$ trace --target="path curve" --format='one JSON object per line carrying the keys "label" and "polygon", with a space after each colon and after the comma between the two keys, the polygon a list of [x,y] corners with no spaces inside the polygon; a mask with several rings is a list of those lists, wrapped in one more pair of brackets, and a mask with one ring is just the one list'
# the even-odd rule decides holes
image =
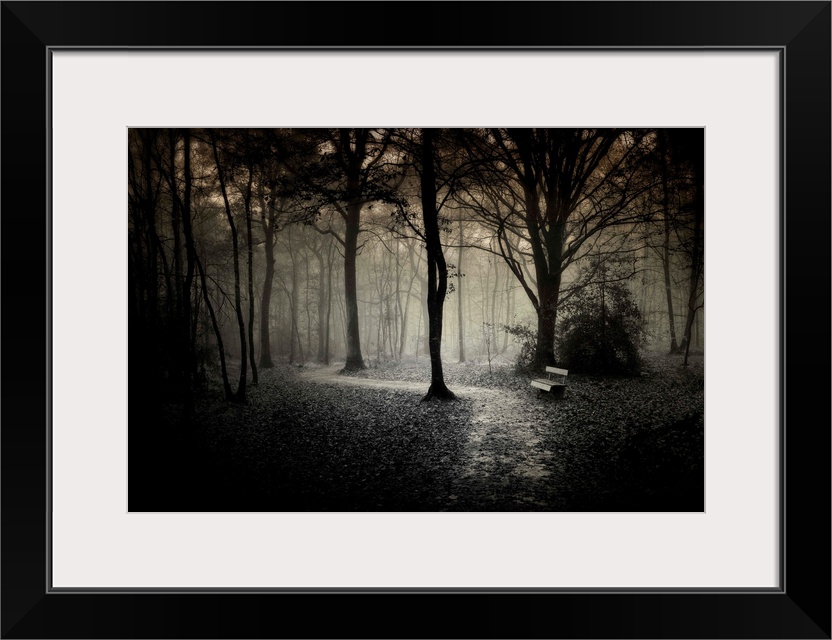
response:
{"label": "path curve", "polygon": [[[301,375],[304,379],[315,382],[382,389],[387,389],[426,394],[429,386],[429,382],[419,382],[378,379],[340,374],[341,366],[334,366],[309,368],[302,371]],[[478,396],[489,396],[494,397],[502,395],[509,395],[504,391],[484,387],[464,386],[454,386],[452,390],[455,394],[461,397]]]}
{"label": "path curve", "polygon": [[[508,486],[518,487],[518,483],[511,480],[519,480],[521,485],[540,481],[551,474],[552,453],[544,449],[542,435],[546,425],[534,417],[529,396],[519,395],[515,392],[484,387],[453,386],[452,391],[461,399],[470,399],[473,405],[473,413],[464,453],[458,475],[462,482],[474,482],[489,486],[488,492],[497,501],[506,498],[500,493]],[[421,382],[401,381],[367,378],[340,374],[338,366],[307,368],[300,373],[303,379],[316,383],[404,391],[424,395],[429,385]],[[519,505],[538,506],[532,491],[527,495],[514,496]]]}

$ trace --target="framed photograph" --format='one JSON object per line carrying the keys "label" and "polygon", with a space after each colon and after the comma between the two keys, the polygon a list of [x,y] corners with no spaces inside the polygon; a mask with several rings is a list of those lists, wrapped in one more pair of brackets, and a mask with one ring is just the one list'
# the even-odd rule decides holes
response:
{"label": "framed photograph", "polygon": [[[829,248],[830,240],[830,2],[403,2],[384,5],[359,2],[2,2],[5,421],[2,430],[2,635],[9,638],[254,637],[830,638]],[[567,173],[581,198],[560,200],[566,249],[551,274],[536,254],[529,192],[546,204],[544,173],[564,190]],[[655,299],[665,319],[676,294],[680,330],[649,327],[657,351],[676,346],[677,374],[627,355],[629,317]],[[420,394],[444,395],[440,361],[466,361],[465,371],[446,364],[444,379],[481,395],[418,409],[432,433],[417,428],[406,365],[429,375]],[[490,423],[478,436],[491,447],[474,472],[489,478],[474,490],[452,473],[460,446],[453,429]],[[554,436],[518,453],[505,438],[507,411],[563,421]],[[260,427],[260,406],[268,422],[326,425],[327,456],[318,458],[301,428],[277,437]],[[580,310],[598,303],[619,341],[592,352]],[[279,244],[274,280],[281,311],[253,320],[269,262],[259,254]],[[502,347],[507,367],[528,358],[529,374],[509,393],[491,383]],[[559,333],[548,341],[544,279],[557,276]],[[421,316],[403,312],[421,260],[437,269],[413,298]],[[350,238],[350,212],[360,200],[379,221]],[[253,376],[269,351],[282,363],[250,386],[247,347]],[[206,405],[197,380],[226,389],[226,398]],[[437,345],[439,293],[445,296],[445,353]],[[524,483],[497,462],[523,455]],[[536,328],[535,341],[523,357],[523,312]],[[543,462],[542,453],[566,461],[592,450],[592,464]],[[358,432],[368,420],[389,437],[369,441]],[[673,388],[675,415],[650,392]],[[350,184],[350,160],[361,148],[368,151]],[[170,407],[195,411],[201,419],[183,422]],[[287,405],[279,391],[288,385],[303,391]],[[170,427],[198,424],[199,437]],[[325,284],[326,274],[346,281],[342,289]],[[630,378],[603,377],[615,366]]]}

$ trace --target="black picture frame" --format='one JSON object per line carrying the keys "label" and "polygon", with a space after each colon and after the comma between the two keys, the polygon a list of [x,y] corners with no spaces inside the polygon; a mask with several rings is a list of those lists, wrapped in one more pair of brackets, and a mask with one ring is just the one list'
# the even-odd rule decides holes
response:
{"label": "black picture frame", "polygon": [[[484,637],[523,638],[830,638],[830,273],[830,2],[656,2],[337,2],[2,2],[2,300],[3,304],[2,513],[2,621],[2,638],[209,638]],[[49,450],[49,308],[48,95],[50,50],[63,47],[98,48],[153,47],[277,47],[596,48],[774,49],[780,52],[783,85],[783,195],[781,280],[784,304],[781,310],[782,532],[781,588],[769,591],[579,592],[425,592],[195,593],[56,593],[49,588],[47,558]],[[90,381],[90,402],[95,402],[95,380]]]}

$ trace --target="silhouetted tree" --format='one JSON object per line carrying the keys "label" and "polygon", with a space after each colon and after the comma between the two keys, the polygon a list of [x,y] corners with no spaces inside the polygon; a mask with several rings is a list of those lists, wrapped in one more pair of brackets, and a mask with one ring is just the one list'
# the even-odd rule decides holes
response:
{"label": "silhouetted tree", "polygon": [[[646,130],[629,131],[614,129],[491,129],[466,132],[463,143],[471,161],[479,167],[476,181],[469,178],[462,203],[476,211],[481,221],[493,230],[499,252],[525,291],[537,314],[537,346],[535,356],[535,367],[554,364],[554,347],[556,316],[564,271],[573,263],[586,256],[604,232],[614,227],[632,224],[642,219],[645,212],[639,204],[655,178],[641,171],[640,162],[648,143]],[[527,261],[532,263],[531,274],[526,269]]]}
{"label": "silhouetted tree", "polygon": [[439,229],[439,208],[437,202],[437,194],[434,146],[434,131],[430,128],[421,130],[421,174],[420,181],[422,216],[427,253],[428,285],[427,299],[430,331],[429,340],[431,367],[431,384],[424,399],[452,399],[456,396],[447,387],[444,380],[441,358],[441,348],[444,302],[447,290],[448,270],[441,243]]}
{"label": "silhouetted tree", "polygon": [[367,203],[394,200],[396,188],[400,182],[398,163],[387,155],[389,144],[389,131],[382,129],[334,129],[330,130],[305,130],[306,134],[318,142],[320,156],[317,162],[294,166],[292,170],[306,184],[308,195],[316,209],[331,209],[343,220],[343,233],[331,226],[317,227],[321,232],[332,234],[342,246],[344,258],[344,285],[347,327],[346,333],[347,347],[345,370],[356,370],[366,368],[361,351],[357,292],[356,261],[359,250],[359,236],[362,230],[362,211]]}
{"label": "silhouetted tree", "polygon": [[226,168],[220,156],[217,139],[217,133],[213,130],[208,130],[208,135],[213,153],[221,195],[227,220],[231,231],[234,280],[234,307],[239,331],[240,351],[240,372],[237,390],[234,394],[232,399],[237,402],[245,402],[247,377],[247,351],[245,321],[243,315],[241,292],[241,284],[239,260],[239,246],[237,229],[227,192],[226,181]]}
{"label": "silhouetted tree", "polygon": [[678,162],[689,167],[690,183],[694,189],[690,206],[693,218],[688,241],[683,244],[689,258],[689,268],[687,314],[682,344],[685,354],[684,365],[687,366],[692,336],[692,329],[698,310],[703,307],[704,273],[704,129],[670,129],[668,132],[669,142]]}

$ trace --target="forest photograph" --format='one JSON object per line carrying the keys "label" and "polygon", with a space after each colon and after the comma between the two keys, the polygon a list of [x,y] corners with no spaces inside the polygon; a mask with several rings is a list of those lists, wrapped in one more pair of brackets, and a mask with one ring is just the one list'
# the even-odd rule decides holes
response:
{"label": "forest photograph", "polygon": [[140,512],[697,512],[705,510],[704,471],[704,236],[704,128],[131,128],[127,130],[128,364],[128,510]]}

